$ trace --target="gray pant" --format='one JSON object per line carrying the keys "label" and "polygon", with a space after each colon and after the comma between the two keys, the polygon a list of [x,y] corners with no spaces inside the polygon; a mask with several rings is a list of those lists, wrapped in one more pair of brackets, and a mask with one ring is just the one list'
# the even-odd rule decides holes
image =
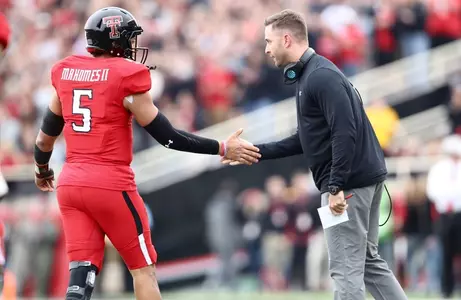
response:
{"label": "gray pant", "polygon": [[[343,191],[345,195],[354,194],[348,201],[348,209],[349,221],[336,225],[325,230],[329,259],[330,275],[335,283],[334,300],[362,300],[366,299],[365,286],[376,300],[407,300],[405,293],[385,261],[378,254],[379,209],[383,187],[383,182],[367,187]],[[322,198],[322,206],[328,204],[328,193],[323,193]]]}

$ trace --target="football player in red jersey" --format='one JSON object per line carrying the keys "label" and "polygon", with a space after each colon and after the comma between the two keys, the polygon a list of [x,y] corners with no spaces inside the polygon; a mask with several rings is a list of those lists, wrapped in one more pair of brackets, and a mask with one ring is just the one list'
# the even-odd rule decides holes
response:
{"label": "football player in red jersey", "polygon": [[[248,164],[257,163],[259,149],[239,138],[241,129],[222,142],[197,136],[174,128],[167,119],[154,105],[148,92],[151,87],[149,68],[143,64],[147,57],[147,49],[137,47],[137,37],[143,31],[131,13],[121,8],[110,7],[99,10],[90,16],[85,25],[87,49],[93,56],[70,56],[53,65],[51,77],[56,93],[50,103],[37,138],[34,155],[36,166],[36,185],[43,191],[54,191],[54,172],[48,165],[56,138],[63,132],[67,146],[66,160],[58,181],[57,195],[62,217],[70,266],[70,282],[65,299],[90,299],[94,285],[95,278],[101,268],[104,250],[104,238],[106,234],[120,254],[133,275],[136,299],[161,299],[154,271],[157,255],[152,244],[147,215],[142,199],[137,191],[132,170],[130,166],[132,159],[132,116],[154,138],[165,147],[181,151],[222,156]],[[141,63],[136,62],[137,51],[142,51]]]}
{"label": "football player in red jersey", "polygon": [[10,35],[10,29],[8,21],[6,17],[3,13],[0,12],[0,59],[2,58],[9,43]]}
{"label": "football player in red jersey", "polygon": [[[6,52],[6,50],[8,46],[10,38],[10,29],[8,21],[5,15],[0,12],[0,62],[1,62]],[[8,192],[8,188],[5,180],[0,171],[0,199],[4,197],[7,193]]]}
{"label": "football player in red jersey", "polygon": [[[9,43],[10,37],[10,29],[8,21],[5,15],[0,12],[0,63],[4,56]],[[4,277],[5,251],[4,246],[4,224],[0,219],[0,294],[3,289]],[[0,199],[4,198],[8,192],[8,186],[0,170]]]}

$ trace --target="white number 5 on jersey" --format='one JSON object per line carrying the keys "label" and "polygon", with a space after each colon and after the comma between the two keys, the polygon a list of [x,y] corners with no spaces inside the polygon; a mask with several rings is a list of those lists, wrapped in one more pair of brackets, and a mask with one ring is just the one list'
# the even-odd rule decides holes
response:
{"label": "white number 5 on jersey", "polygon": [[90,132],[91,128],[91,110],[86,107],[81,107],[81,100],[82,96],[88,97],[89,100],[92,100],[93,96],[93,91],[90,89],[73,89],[73,97],[72,114],[77,115],[82,115],[82,121],[83,125],[78,125],[74,122],[72,122],[72,127],[75,132],[81,132],[86,133]]}

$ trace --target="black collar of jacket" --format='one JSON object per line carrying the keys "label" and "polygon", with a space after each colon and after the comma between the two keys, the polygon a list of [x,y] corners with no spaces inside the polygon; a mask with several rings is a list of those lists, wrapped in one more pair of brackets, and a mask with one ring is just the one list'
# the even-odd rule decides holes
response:
{"label": "black collar of jacket", "polygon": [[302,74],[305,67],[315,54],[315,50],[309,47],[303,54],[299,60],[299,61],[287,65],[284,69],[284,76],[285,84],[289,84],[289,85],[293,84],[297,81],[298,81]]}
{"label": "black collar of jacket", "polygon": [[307,65],[307,64],[316,53],[314,49],[309,47],[303,54],[300,59],[300,61],[303,65],[303,67]]}

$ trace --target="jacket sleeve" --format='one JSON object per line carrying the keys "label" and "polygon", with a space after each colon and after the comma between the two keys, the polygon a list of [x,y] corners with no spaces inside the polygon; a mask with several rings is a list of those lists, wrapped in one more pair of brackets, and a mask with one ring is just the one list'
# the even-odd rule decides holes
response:
{"label": "jacket sleeve", "polygon": [[260,160],[276,159],[291,156],[302,154],[303,152],[301,144],[299,137],[299,132],[297,131],[296,133],[286,138],[276,142],[254,145],[259,148],[261,156]]}

